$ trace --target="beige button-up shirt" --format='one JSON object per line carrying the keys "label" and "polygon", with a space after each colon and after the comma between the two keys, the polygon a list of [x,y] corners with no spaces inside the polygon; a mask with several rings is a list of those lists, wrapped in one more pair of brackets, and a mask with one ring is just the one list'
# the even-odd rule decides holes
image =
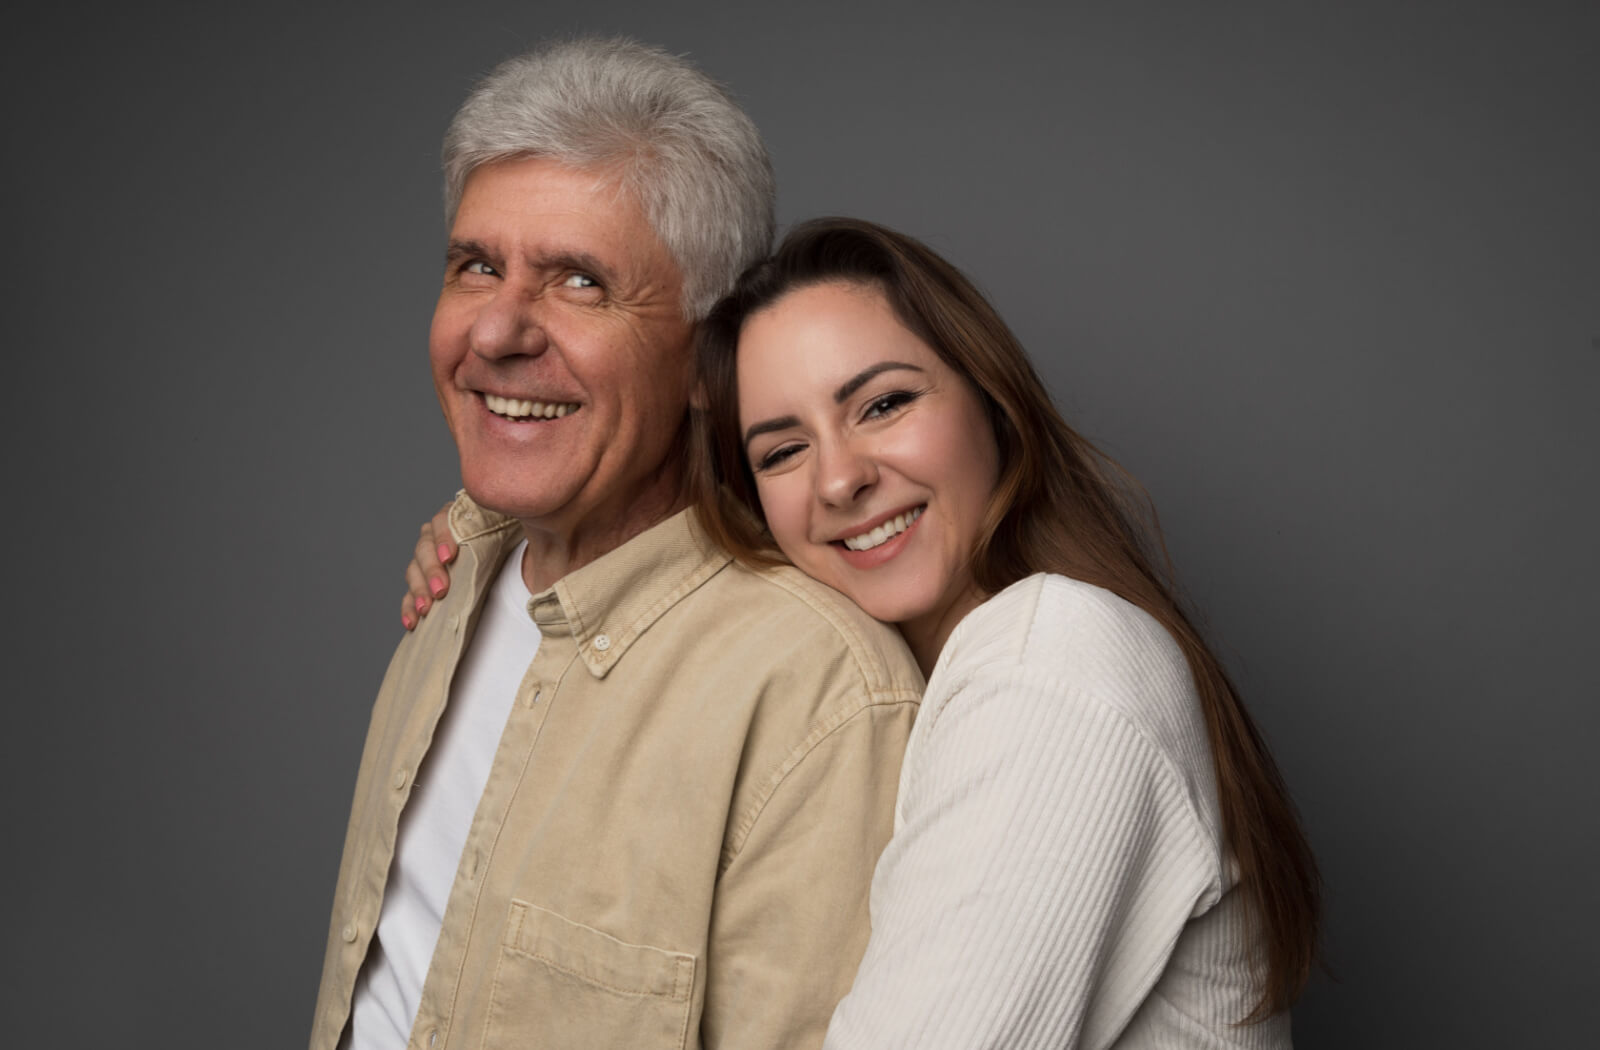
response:
{"label": "beige button-up shirt", "polygon": [[[460,859],[409,1046],[426,1049],[522,1047],[640,1050],[705,1046],[747,1050],[819,1046],[833,1007],[850,985],[868,935],[867,895],[874,862],[891,833],[899,766],[920,695],[922,679],[896,631],[868,618],[842,596],[791,569],[752,573],[709,544],[685,511],[569,575],[529,603],[543,638],[516,697]],[[378,919],[400,818],[488,587],[521,533],[515,521],[489,514],[461,496],[452,511],[452,530],[462,543],[450,594],[397,649],[374,707],[343,851],[311,1041],[311,1050],[333,1050],[349,1016],[353,988]]]}

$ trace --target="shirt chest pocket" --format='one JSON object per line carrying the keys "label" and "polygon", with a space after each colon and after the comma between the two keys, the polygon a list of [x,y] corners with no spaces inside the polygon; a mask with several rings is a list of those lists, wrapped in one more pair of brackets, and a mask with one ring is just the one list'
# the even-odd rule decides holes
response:
{"label": "shirt chest pocket", "polygon": [[550,1050],[587,1050],[607,1046],[654,1050],[686,1046],[695,972],[695,956],[642,945],[630,944],[541,908],[516,899],[512,900],[495,974],[483,1044],[484,1050],[535,1045]]}

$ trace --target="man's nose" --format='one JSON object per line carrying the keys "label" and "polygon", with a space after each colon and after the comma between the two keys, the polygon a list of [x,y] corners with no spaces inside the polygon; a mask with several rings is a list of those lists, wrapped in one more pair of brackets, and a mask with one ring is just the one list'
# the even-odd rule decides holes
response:
{"label": "man's nose", "polygon": [[819,498],[828,505],[842,507],[851,505],[860,499],[879,480],[876,462],[867,451],[846,440],[826,444],[819,451],[817,486]]}
{"label": "man's nose", "polygon": [[501,289],[481,307],[472,324],[469,344],[473,353],[485,359],[496,359],[513,356],[541,354],[548,346],[548,337],[541,321],[542,306],[537,298],[521,294],[514,288],[507,287]]}

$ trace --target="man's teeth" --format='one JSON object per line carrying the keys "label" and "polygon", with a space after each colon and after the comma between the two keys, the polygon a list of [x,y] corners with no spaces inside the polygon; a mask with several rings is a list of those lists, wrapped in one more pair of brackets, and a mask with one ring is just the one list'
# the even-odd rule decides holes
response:
{"label": "man's teeth", "polygon": [[579,405],[570,403],[550,403],[538,401],[511,399],[484,393],[484,402],[491,412],[509,418],[560,418],[577,409]]}
{"label": "man's teeth", "polygon": [[919,518],[924,508],[920,507],[901,514],[858,536],[844,539],[843,544],[852,551],[865,551],[880,545],[904,531]]}

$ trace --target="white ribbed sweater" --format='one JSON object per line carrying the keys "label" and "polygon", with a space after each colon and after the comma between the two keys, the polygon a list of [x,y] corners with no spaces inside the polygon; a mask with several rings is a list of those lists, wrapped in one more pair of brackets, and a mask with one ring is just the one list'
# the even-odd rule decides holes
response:
{"label": "white ribbed sweater", "polygon": [[1192,676],[1177,645],[1153,618],[1105,590],[1063,577],[1039,574],[1013,585],[967,616],[951,635],[930,680],[902,769],[895,835],[878,863],[871,890],[872,936],[853,988],[833,1016],[824,1050],[1033,1050],[1037,1048],[1286,1048],[1291,1044],[1287,1014],[1253,1026],[1236,1026],[1255,1002],[1232,865],[1223,850],[1213,768]]}

